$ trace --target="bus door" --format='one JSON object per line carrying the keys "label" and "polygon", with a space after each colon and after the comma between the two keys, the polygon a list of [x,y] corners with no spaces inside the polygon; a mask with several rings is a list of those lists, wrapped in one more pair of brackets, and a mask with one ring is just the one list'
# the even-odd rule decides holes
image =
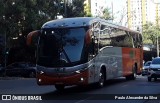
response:
{"label": "bus door", "polygon": [[89,63],[90,67],[89,72],[89,79],[90,83],[94,83],[98,74],[97,62],[96,62],[98,58],[97,59],[98,49],[98,40],[96,36],[97,34],[96,35],[97,32],[96,31],[92,31],[91,34],[91,39],[92,37],[91,43],[89,49]]}
{"label": "bus door", "polygon": [[95,63],[94,70],[94,77],[95,83],[98,79],[99,81],[99,72],[101,61],[101,59],[99,55],[99,48],[100,44],[99,46],[100,38],[100,29],[98,28],[97,27],[93,33],[94,33],[93,43],[94,45],[93,49],[94,51],[94,65]]}

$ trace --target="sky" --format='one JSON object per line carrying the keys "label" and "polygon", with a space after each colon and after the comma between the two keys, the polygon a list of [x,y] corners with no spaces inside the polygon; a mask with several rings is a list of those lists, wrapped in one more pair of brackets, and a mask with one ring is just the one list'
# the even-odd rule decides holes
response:
{"label": "sky", "polygon": [[156,3],[160,3],[160,0],[150,0],[153,1]]}
{"label": "sky", "polygon": [[[127,7],[126,2],[128,0],[107,0],[105,1],[106,3],[105,2],[106,5],[104,6],[109,8],[111,13],[112,13],[114,17],[114,22],[118,23],[119,24],[124,25],[123,21],[126,21],[124,20],[125,18],[122,19],[122,15],[123,15],[127,16],[126,12],[127,14],[127,9],[126,5]],[[112,12],[112,3],[113,5],[113,14]],[[121,21],[123,22],[120,22]]]}

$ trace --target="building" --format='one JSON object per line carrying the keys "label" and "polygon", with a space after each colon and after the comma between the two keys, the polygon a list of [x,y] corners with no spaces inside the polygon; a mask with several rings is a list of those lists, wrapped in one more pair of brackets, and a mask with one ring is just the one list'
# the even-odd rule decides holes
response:
{"label": "building", "polygon": [[142,31],[142,26],[146,24],[148,22],[150,22],[154,24],[158,24],[159,22],[158,17],[159,19],[160,13],[160,6],[158,2],[160,1],[157,0],[127,0],[127,13],[128,13],[127,17],[128,27],[134,30],[140,29],[138,30]]}
{"label": "building", "polygon": [[[90,10],[93,17],[98,17],[103,16],[103,10],[106,8],[108,8],[110,13],[111,13],[111,16],[114,17],[113,22],[114,22],[121,25],[126,26],[127,22],[126,24],[127,16],[127,12],[126,1],[128,0],[119,0],[121,1],[115,0],[99,0],[101,1],[97,0],[85,0],[85,5],[90,5],[90,9],[92,10]],[[86,7],[85,10],[87,10]]]}
{"label": "building", "polygon": [[120,25],[125,26],[127,25],[126,20],[127,22],[127,12],[126,1],[128,0],[106,0],[105,3],[105,8],[109,8],[111,14],[113,18],[113,22]]}
{"label": "building", "polygon": [[160,19],[160,0],[118,0],[120,1],[116,0],[85,0],[85,4],[90,5],[91,12],[92,16],[97,17],[99,17],[103,15],[103,11],[105,8],[109,8],[111,15],[114,17],[113,22],[114,22],[123,26],[129,27],[130,29],[135,30],[140,30],[138,31],[142,32],[142,26],[146,24],[148,22],[150,22],[154,24],[160,24],[159,17]]}

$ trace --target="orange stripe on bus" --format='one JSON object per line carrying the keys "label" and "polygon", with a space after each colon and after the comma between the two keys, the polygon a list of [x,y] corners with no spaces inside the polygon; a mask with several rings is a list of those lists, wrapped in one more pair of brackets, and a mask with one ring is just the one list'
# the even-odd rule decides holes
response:
{"label": "orange stripe on bus", "polygon": [[137,72],[138,74],[141,70],[139,69],[142,68],[141,59],[141,54],[140,56],[141,52],[140,53],[141,49],[139,48],[122,48],[122,63],[123,67],[122,65],[123,69],[123,76],[125,76],[129,75],[133,72],[133,68],[135,65],[136,62],[137,64],[138,69],[137,67]]}

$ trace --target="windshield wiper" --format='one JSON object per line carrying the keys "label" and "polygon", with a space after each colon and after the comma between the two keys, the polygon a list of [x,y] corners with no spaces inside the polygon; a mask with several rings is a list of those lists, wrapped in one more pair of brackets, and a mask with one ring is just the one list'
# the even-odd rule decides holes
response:
{"label": "windshield wiper", "polygon": [[68,62],[71,63],[71,61],[66,52],[62,47],[62,52],[63,52]]}

